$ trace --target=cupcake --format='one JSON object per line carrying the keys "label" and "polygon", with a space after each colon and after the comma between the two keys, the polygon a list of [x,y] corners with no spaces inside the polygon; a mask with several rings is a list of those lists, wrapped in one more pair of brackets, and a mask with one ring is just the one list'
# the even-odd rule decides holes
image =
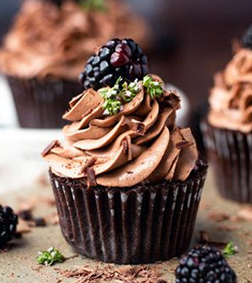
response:
{"label": "cupcake", "polygon": [[242,41],[242,44],[224,70],[215,76],[215,83],[210,93],[209,100],[210,108],[208,112],[206,120],[202,123],[202,130],[207,151],[208,156],[213,167],[218,190],[223,197],[232,200],[242,203],[252,203],[252,178],[251,180],[252,169],[251,162],[252,158],[251,154],[252,150],[252,50],[252,28],[250,28],[245,35]]}
{"label": "cupcake", "polygon": [[[148,263],[171,258],[182,254],[187,249],[191,239],[206,173],[207,167],[198,157],[195,141],[189,128],[178,128],[175,121],[176,111],[180,106],[180,100],[174,91],[163,89],[164,83],[158,76],[148,75],[147,59],[138,45],[131,39],[112,39],[90,58],[81,78],[86,90],[70,101],[68,110],[63,117],[72,123],[63,128],[65,142],[53,141],[41,154],[49,166],[50,176],[63,235],[68,243],[81,254],[96,260],[124,264]],[[99,78],[99,82],[93,79],[91,69],[98,56],[103,62],[101,66],[108,64],[108,69],[100,68],[94,76]],[[105,49],[109,57],[104,58]]]}
{"label": "cupcake", "polygon": [[127,5],[121,1],[116,0],[98,1],[100,6],[95,6],[96,1],[58,1],[26,0],[22,5],[21,9],[16,18],[12,28],[6,37],[0,52],[0,70],[6,76],[13,94],[19,120],[21,127],[30,128],[54,128],[61,127],[65,124],[61,118],[71,99],[83,90],[78,81],[78,76],[93,47],[99,46],[111,36],[126,36],[130,34],[141,42],[145,42],[146,28],[142,19],[129,9]]}

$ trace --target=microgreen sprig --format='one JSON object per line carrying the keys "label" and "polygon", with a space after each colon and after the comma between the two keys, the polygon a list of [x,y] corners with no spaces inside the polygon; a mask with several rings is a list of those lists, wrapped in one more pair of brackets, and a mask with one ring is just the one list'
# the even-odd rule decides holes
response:
{"label": "microgreen sprig", "polygon": [[161,97],[163,93],[162,83],[154,80],[153,78],[148,75],[146,75],[143,79],[143,85],[146,89],[148,94],[150,95],[152,99],[156,97]]}
{"label": "microgreen sprig", "polygon": [[90,10],[105,11],[105,4],[104,0],[79,0],[79,3],[82,8],[89,11]]}
{"label": "microgreen sprig", "polygon": [[104,114],[105,115],[114,115],[123,110],[123,103],[126,103],[131,101],[136,95],[140,90],[140,88],[138,80],[133,81],[129,85],[126,81],[122,83],[122,79],[120,76],[112,88],[103,88],[99,90],[99,92],[103,98],[104,100],[103,108],[105,109]]}
{"label": "microgreen sprig", "polygon": [[223,254],[226,258],[233,255],[237,253],[237,246],[235,246],[233,242],[230,241],[225,247],[223,250]]}
{"label": "microgreen sprig", "polygon": [[65,258],[61,253],[61,252],[53,247],[52,247],[45,251],[41,251],[38,253],[37,260],[39,264],[49,265],[50,266],[57,262],[62,262],[66,259]]}

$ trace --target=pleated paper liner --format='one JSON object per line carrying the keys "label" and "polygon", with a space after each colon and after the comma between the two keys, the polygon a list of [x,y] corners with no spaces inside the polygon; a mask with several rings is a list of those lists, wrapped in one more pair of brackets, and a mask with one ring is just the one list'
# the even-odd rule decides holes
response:
{"label": "pleated paper liner", "polygon": [[100,261],[127,264],[148,263],[168,259],[183,254],[189,246],[194,228],[195,221],[206,173],[207,166],[202,163],[185,182],[177,181],[171,183],[164,181],[155,184],[139,185],[129,188],[109,188],[100,186],[88,188],[82,180],[59,177],[50,172],[51,180],[56,201],[62,232],[67,242],[81,254]]}
{"label": "pleated paper liner", "polygon": [[226,129],[215,128],[205,121],[201,125],[209,160],[212,165],[218,190],[223,197],[241,203],[252,203],[252,133],[248,133],[248,134]]}
{"label": "pleated paper liner", "polygon": [[77,81],[73,82],[64,80],[58,81],[33,79],[21,79],[14,77],[6,76],[13,95],[19,121],[21,127],[26,128],[62,128],[67,122],[62,119],[62,116],[68,108],[68,104],[72,98],[83,91],[82,87]]}

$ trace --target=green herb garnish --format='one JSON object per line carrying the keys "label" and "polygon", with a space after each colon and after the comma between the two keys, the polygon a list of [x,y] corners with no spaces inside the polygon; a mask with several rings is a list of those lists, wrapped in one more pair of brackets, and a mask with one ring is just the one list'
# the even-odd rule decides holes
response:
{"label": "green herb garnish", "polygon": [[52,247],[45,251],[39,252],[38,255],[37,260],[39,264],[49,265],[50,266],[57,262],[62,262],[66,259],[65,258],[61,253],[61,252],[53,247]]}
{"label": "green herb garnish", "polygon": [[112,88],[103,88],[99,90],[99,92],[105,101],[103,105],[104,110],[105,108],[104,115],[114,115],[121,111],[123,108],[123,103],[126,103],[131,101],[136,95],[140,90],[140,87],[137,79],[129,84],[127,82],[121,83],[123,78],[119,77],[115,84]]}
{"label": "green herb garnish", "polygon": [[230,241],[223,250],[223,254],[226,258],[227,257],[231,256],[237,253],[237,247],[233,244],[234,243]]}
{"label": "green herb garnish", "polygon": [[104,0],[79,0],[79,2],[80,6],[86,10],[90,10],[105,11],[105,9],[106,9]]}
{"label": "green herb garnish", "polygon": [[161,97],[163,93],[162,83],[154,80],[153,78],[148,75],[146,75],[143,79],[143,85],[146,89],[148,94],[150,95],[152,99],[156,97]]}

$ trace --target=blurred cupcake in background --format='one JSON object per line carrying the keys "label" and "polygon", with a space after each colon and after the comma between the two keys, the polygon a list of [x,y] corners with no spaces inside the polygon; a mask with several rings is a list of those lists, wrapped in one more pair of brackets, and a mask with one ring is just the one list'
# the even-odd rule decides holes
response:
{"label": "blurred cupcake in background", "polygon": [[231,61],[224,70],[215,76],[215,84],[210,93],[209,100],[210,107],[206,121],[202,123],[202,128],[206,149],[215,174],[218,188],[223,197],[236,201],[244,203],[252,203],[252,106],[252,27],[250,27],[242,40],[242,44]]}
{"label": "blurred cupcake in background", "polygon": [[64,123],[60,116],[66,111],[71,98],[83,90],[82,86],[78,82],[78,76],[93,47],[100,45],[110,37],[133,37],[143,45],[147,43],[147,29],[144,21],[126,4],[122,1],[112,0],[55,1],[26,0],[23,4],[10,31],[5,38],[3,45],[0,51],[0,70],[6,76],[13,94],[19,120],[20,126],[27,128],[55,128],[62,127]]}

